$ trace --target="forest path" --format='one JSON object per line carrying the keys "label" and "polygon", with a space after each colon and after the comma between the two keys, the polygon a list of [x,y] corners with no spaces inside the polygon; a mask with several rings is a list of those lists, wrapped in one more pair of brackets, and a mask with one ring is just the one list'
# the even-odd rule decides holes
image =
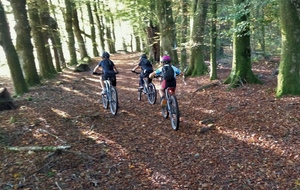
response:
{"label": "forest path", "polygon": [[[0,189],[8,189],[13,185],[22,184],[23,188],[41,189],[149,189],[291,189],[298,186],[300,171],[299,165],[300,139],[299,115],[300,97],[273,98],[276,85],[276,76],[271,75],[273,64],[253,64],[254,72],[260,76],[265,85],[249,85],[228,91],[225,85],[221,84],[195,93],[200,86],[212,83],[207,76],[186,79],[186,86],[180,75],[176,93],[181,114],[180,129],[174,132],[170,125],[170,120],[162,118],[159,104],[150,105],[144,95],[141,102],[137,100],[138,76],[130,71],[137,62],[140,53],[110,55],[121,73],[117,75],[117,86],[120,108],[115,117],[98,102],[100,98],[99,77],[86,72],[78,73],[67,69],[55,79],[46,81],[40,86],[31,89],[29,93],[16,100],[19,109],[1,112],[0,119],[0,146],[47,146],[70,145],[71,149],[52,153],[44,151],[10,151],[1,148],[0,181]],[[229,67],[218,67],[219,80],[224,80],[230,72]],[[200,129],[209,124],[213,124],[216,128],[201,134]],[[159,87],[158,79],[154,79],[154,84]]]}

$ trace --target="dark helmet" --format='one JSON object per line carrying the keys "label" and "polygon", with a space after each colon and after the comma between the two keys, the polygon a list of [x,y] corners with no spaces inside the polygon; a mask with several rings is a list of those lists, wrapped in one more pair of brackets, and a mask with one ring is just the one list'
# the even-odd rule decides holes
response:
{"label": "dark helmet", "polygon": [[170,56],[166,55],[162,57],[161,60],[162,63],[167,64],[171,63],[171,59]]}
{"label": "dark helmet", "polygon": [[111,55],[107,52],[103,52],[102,54],[102,58],[109,58],[110,56]]}
{"label": "dark helmet", "polygon": [[145,54],[143,54],[139,57],[147,59],[147,55]]}

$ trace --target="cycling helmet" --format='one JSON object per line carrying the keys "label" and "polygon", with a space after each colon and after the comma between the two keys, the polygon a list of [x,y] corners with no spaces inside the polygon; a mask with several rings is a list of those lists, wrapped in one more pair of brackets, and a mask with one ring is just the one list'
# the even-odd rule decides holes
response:
{"label": "cycling helmet", "polygon": [[171,60],[170,56],[166,55],[162,57],[161,60],[162,63],[170,63],[171,61]]}
{"label": "cycling helmet", "polygon": [[102,54],[102,58],[109,58],[110,56],[111,55],[107,52],[103,52]]}
{"label": "cycling helmet", "polygon": [[147,55],[146,54],[142,54],[141,57],[142,58],[143,58],[147,59]]}

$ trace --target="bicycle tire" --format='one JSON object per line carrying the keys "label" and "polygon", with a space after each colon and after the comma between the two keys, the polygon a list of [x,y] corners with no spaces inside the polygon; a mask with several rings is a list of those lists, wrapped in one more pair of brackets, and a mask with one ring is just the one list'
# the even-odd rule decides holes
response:
{"label": "bicycle tire", "polygon": [[138,101],[141,101],[142,91],[142,89],[138,88]]}
{"label": "bicycle tire", "polygon": [[153,105],[156,103],[157,95],[156,89],[154,84],[153,83],[149,83],[147,88],[147,92],[148,102]]}
{"label": "bicycle tire", "polygon": [[178,102],[176,96],[172,95],[171,94],[170,99],[169,107],[170,117],[171,125],[172,127],[175,131],[178,130],[179,126],[179,119],[180,121],[179,113]]}
{"label": "bicycle tire", "polygon": [[104,108],[107,109],[108,109],[109,103],[108,99],[106,94],[102,94],[102,103]]}
{"label": "bicycle tire", "polygon": [[[161,109],[162,115],[164,118],[168,118],[169,114],[168,109],[168,105],[164,106],[162,106]],[[161,99],[160,104],[162,100],[163,99]]]}
{"label": "bicycle tire", "polygon": [[110,103],[110,110],[113,115],[116,115],[118,110],[118,95],[117,91],[115,87],[111,86],[111,91],[110,96],[111,94]]}

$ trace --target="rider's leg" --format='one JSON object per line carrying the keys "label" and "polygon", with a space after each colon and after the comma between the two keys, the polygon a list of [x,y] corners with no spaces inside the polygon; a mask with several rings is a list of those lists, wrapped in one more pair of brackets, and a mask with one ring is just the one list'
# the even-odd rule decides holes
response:
{"label": "rider's leg", "polygon": [[100,77],[100,84],[102,88],[102,94],[105,94],[106,92],[105,86],[104,83],[104,77],[102,77],[104,76]]}
{"label": "rider's leg", "polygon": [[166,100],[164,91],[166,87],[166,82],[164,79],[161,83],[161,85],[159,91],[160,96],[161,100],[161,106],[166,106],[167,102]]}

